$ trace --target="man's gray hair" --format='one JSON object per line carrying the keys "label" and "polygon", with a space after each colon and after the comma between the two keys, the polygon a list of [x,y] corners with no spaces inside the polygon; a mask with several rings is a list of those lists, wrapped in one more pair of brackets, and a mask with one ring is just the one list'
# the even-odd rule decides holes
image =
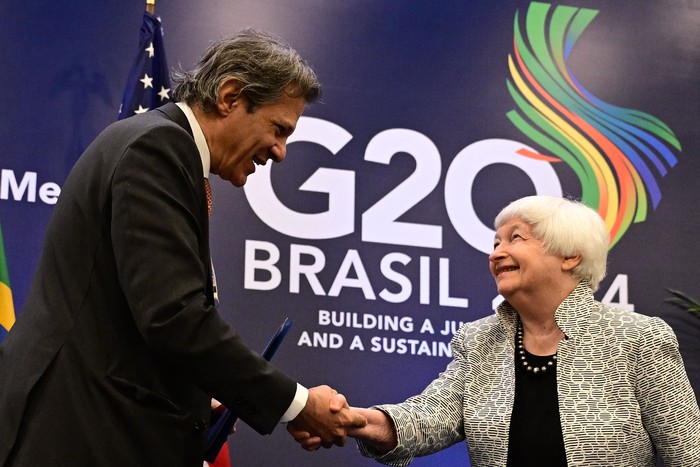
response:
{"label": "man's gray hair", "polygon": [[302,59],[294,49],[277,36],[253,29],[246,29],[232,36],[218,40],[209,47],[196,67],[190,71],[177,71],[173,73],[173,80],[178,84],[173,94],[176,101],[182,101],[191,106],[198,105],[203,111],[208,112],[214,108],[221,85],[227,80],[233,78],[237,79],[242,85],[242,93],[247,99],[249,112],[262,105],[278,102],[287,94],[293,97],[303,97],[306,103],[312,103],[320,97],[320,86],[315,73]]}

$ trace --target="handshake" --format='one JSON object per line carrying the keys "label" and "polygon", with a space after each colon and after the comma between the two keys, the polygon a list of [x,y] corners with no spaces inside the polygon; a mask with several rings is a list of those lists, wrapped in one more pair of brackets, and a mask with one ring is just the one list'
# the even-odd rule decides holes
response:
{"label": "handshake", "polygon": [[287,430],[302,447],[309,451],[316,450],[320,447],[329,448],[334,445],[339,446],[345,446],[347,435],[370,443],[376,448],[388,452],[396,445],[396,435],[393,425],[384,413],[377,410],[361,408],[351,408],[343,395],[327,386],[319,386],[310,389],[306,406],[295,419],[287,424]]}

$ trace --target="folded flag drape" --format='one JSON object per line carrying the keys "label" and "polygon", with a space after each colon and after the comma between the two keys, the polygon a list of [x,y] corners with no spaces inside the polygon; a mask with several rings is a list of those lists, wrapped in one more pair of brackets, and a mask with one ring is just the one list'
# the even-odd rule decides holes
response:
{"label": "folded flag drape", "polygon": [[13,325],[15,321],[15,313],[6,259],[1,225],[0,228],[0,341],[2,341],[7,333]]}

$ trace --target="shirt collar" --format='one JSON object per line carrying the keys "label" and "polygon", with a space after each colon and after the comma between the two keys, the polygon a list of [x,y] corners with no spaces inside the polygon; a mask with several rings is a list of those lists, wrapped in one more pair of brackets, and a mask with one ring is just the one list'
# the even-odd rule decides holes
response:
{"label": "shirt collar", "polygon": [[[554,318],[558,326],[564,333],[568,337],[575,337],[581,333],[581,329],[587,321],[595,301],[593,293],[587,280],[581,280],[571,293],[567,296],[557,308]],[[503,301],[497,308],[496,313],[498,316],[499,320],[506,330],[510,338],[514,338],[518,321],[517,312],[507,301]]]}
{"label": "shirt collar", "polygon": [[201,159],[204,177],[209,179],[211,157],[210,152],[200,125],[195,116],[191,108],[186,104],[182,102],[177,102],[176,104],[184,113],[192,130],[195,143]]}

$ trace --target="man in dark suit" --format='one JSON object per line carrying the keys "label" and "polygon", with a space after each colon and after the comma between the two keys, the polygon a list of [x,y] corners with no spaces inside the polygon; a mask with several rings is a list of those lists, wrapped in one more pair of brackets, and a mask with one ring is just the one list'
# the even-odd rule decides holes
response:
{"label": "man in dark suit", "polygon": [[213,44],[194,71],[180,74],[175,96],[180,102],[117,122],[101,133],[80,158],[67,179],[49,225],[44,249],[23,312],[0,348],[0,466],[134,466],[201,466],[213,398],[218,399],[259,433],[270,433],[280,421],[318,434],[327,446],[345,443],[346,427],[367,422],[347,410],[336,410],[346,401],[327,385],[307,390],[246,347],[234,329],[221,319],[215,307],[208,237],[208,210],[205,179],[211,172],[241,187],[257,165],[284,160],[286,143],[307,103],[317,100],[320,89],[314,73],[289,46],[270,35],[248,30]]}

